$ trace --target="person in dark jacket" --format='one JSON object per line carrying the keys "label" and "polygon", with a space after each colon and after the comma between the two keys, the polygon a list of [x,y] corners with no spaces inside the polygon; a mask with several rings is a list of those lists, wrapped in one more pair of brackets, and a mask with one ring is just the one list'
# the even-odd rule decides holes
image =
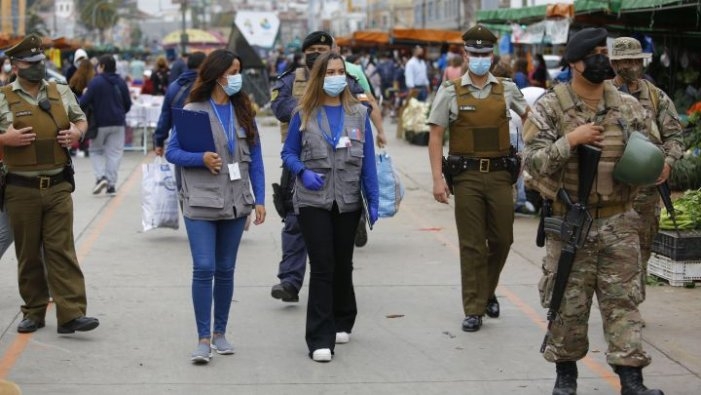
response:
{"label": "person in dark jacket", "polygon": [[189,95],[192,85],[197,77],[199,67],[207,56],[202,52],[193,52],[188,58],[187,66],[188,70],[184,72],[175,80],[169,85],[165,95],[158,123],[154,132],[154,150],[157,156],[163,156],[164,144],[168,137],[173,124],[172,115],[172,108],[183,108],[185,101]]}
{"label": "person in dark jacket", "polygon": [[80,99],[81,108],[91,105],[95,113],[98,130],[97,136],[92,140],[89,150],[90,158],[97,181],[92,194],[98,194],[105,190],[108,195],[116,195],[116,185],[119,166],[123,155],[125,136],[126,114],[131,108],[132,103],[128,88],[125,82],[116,72],[116,63],[114,57],[108,54],[100,56],[98,64],[98,75],[89,82],[86,92]]}

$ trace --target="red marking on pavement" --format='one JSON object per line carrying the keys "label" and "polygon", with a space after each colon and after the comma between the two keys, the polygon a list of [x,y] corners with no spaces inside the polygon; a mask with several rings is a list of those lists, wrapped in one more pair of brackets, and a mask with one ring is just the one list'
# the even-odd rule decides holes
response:
{"label": "red marking on pavement", "polygon": [[443,229],[439,227],[429,227],[427,228],[421,228],[418,230],[423,231],[435,232],[440,231]]}

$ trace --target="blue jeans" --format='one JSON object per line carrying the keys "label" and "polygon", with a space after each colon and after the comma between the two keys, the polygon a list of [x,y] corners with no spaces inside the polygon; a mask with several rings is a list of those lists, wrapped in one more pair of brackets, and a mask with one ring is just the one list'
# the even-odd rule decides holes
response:
{"label": "blue jeans", "polygon": [[278,277],[281,282],[291,284],[299,292],[302,286],[306,269],[307,251],[303,236],[300,228],[297,215],[291,211],[286,214],[283,228],[281,233],[282,255],[282,259],[279,264],[279,270]]}
{"label": "blue jeans", "polygon": [[184,218],[193,261],[192,297],[199,339],[211,338],[211,328],[212,302],[214,306],[214,333],[225,333],[234,290],[233,277],[237,254],[245,223],[246,217],[236,219],[212,221]]}

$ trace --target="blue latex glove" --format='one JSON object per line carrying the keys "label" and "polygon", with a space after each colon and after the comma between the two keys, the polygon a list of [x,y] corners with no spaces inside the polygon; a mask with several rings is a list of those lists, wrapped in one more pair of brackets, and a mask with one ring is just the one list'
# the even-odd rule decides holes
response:
{"label": "blue latex glove", "polygon": [[369,210],[369,216],[370,216],[369,220],[371,225],[374,225],[378,218],[378,208],[374,207],[370,207]]}
{"label": "blue latex glove", "polygon": [[310,170],[304,170],[301,176],[302,183],[305,188],[313,191],[317,191],[323,188],[324,182],[324,175],[315,172]]}

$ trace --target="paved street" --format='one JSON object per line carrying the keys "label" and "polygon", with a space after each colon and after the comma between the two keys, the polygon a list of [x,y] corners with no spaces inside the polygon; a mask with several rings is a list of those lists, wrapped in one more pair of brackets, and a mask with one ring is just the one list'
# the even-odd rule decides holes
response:
{"label": "paved street", "polygon": [[[355,282],[359,313],[350,344],[338,345],[333,362],[324,365],[308,359],[304,335],[307,290],[301,291],[299,304],[285,304],[270,297],[270,287],[277,282],[281,223],[273,208],[270,183],[280,178],[279,133],[272,118],[261,117],[266,180],[268,220],[244,233],[235,275],[235,292],[227,335],[237,348],[234,356],[215,356],[208,366],[193,366],[188,359],[197,341],[190,291],[191,259],[184,226],[177,230],[141,231],[141,165],[154,159],[137,152],[127,152],[122,163],[117,197],[91,196],[94,180],[88,158],[76,158],[78,188],[74,194],[76,244],[88,289],[88,314],[98,317],[102,324],[93,332],[71,335],[57,335],[54,308],[47,315],[46,327],[31,335],[16,334],[21,301],[17,289],[14,250],[10,249],[0,262],[0,376],[18,383],[25,394],[275,394],[551,394],[555,376],[555,366],[544,361],[538,351],[545,331],[545,310],[539,306],[537,287],[543,250],[535,246],[536,217],[517,216],[515,224],[515,240],[497,292],[502,308],[501,319],[486,319],[481,331],[469,334],[461,331],[462,316],[457,240],[452,207],[433,202],[427,150],[395,139],[394,126],[385,121],[390,150],[407,190],[398,216],[378,221],[366,247],[355,249]],[[643,306],[645,346],[654,361],[644,372],[647,385],[664,389],[667,395],[701,394],[701,344],[699,340],[701,288],[648,287],[648,299]],[[605,363],[605,347],[598,310],[594,307],[590,321],[590,354],[580,365],[579,395],[618,394],[618,379]]]}

